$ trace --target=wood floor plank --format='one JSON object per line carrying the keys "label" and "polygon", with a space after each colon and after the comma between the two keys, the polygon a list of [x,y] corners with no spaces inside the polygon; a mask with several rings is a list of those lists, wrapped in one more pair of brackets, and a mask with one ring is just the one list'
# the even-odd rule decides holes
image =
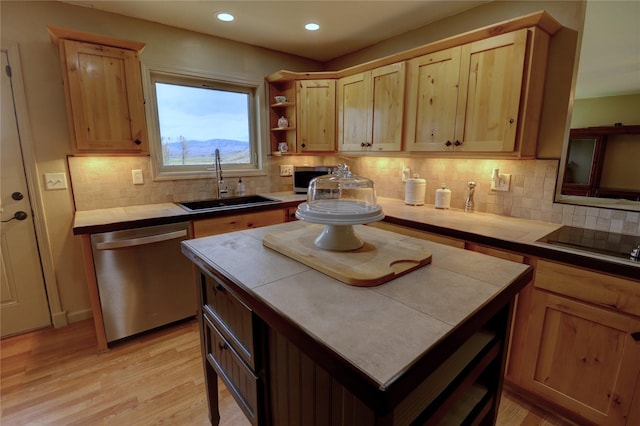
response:
{"label": "wood floor plank", "polygon": [[[87,320],[59,329],[45,329],[0,340],[0,422],[1,426],[44,425],[114,425],[209,425],[197,321],[192,320],[127,340],[102,353],[97,353],[95,333],[92,321]],[[502,399],[497,425],[542,425],[564,426],[568,424],[506,393]],[[249,426],[250,424],[224,385],[219,380],[221,426]]]}

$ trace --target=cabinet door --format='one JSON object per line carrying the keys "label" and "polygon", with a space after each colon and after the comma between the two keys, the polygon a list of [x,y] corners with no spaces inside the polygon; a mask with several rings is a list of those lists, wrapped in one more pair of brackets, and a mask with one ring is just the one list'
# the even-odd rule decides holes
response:
{"label": "cabinet door", "polygon": [[405,89],[406,75],[406,66],[404,62],[377,68],[371,71],[370,80],[370,105],[367,128],[372,132],[369,140],[372,144],[371,151],[399,151],[402,145]]}
{"label": "cabinet door", "polygon": [[61,39],[61,51],[63,66],[66,71],[67,97],[72,131],[77,152],[102,152],[147,153],[148,148],[141,81],[138,57],[136,51]]}
{"label": "cabinet door", "polygon": [[527,33],[526,28],[518,31],[463,45],[461,53],[460,82],[457,113],[455,138],[462,143],[454,149],[458,151],[487,152],[513,152],[515,148],[516,132],[518,125],[518,116],[524,73]]}
{"label": "cabinet door", "polygon": [[640,332],[640,319],[569,299],[539,290],[535,290],[529,337],[525,357],[530,357],[524,364],[524,385],[531,391],[595,424],[605,425],[624,425],[626,417],[630,410],[635,387],[640,374],[640,342],[633,338],[632,333]]}
{"label": "cabinet door", "polygon": [[311,151],[335,151],[335,107],[336,89],[335,80],[299,80],[297,86],[297,119],[298,123],[297,136],[298,152]]}
{"label": "cabinet door", "polygon": [[370,133],[368,125],[369,121],[369,109],[370,105],[369,88],[370,71],[342,78],[338,83],[338,150],[343,151],[358,151],[363,150],[363,145],[370,141]]}
{"label": "cabinet door", "polygon": [[426,55],[410,60],[408,64],[408,79],[406,125],[407,150],[414,151],[433,151],[452,150],[454,145],[456,112],[457,103],[461,48],[460,46]]}
{"label": "cabinet door", "polygon": [[405,62],[401,62],[377,68],[373,70],[340,79],[338,90],[338,129],[339,151],[360,151],[364,150],[379,151],[393,151],[401,149],[403,125],[406,72]]}

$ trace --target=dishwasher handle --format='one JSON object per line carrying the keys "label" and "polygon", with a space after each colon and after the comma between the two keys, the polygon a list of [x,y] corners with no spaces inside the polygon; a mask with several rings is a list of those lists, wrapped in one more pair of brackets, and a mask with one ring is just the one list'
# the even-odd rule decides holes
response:
{"label": "dishwasher handle", "polygon": [[172,232],[148,236],[122,240],[117,240],[98,243],[96,245],[96,249],[101,250],[107,250],[138,246],[176,239],[187,236],[187,230],[180,230]]}

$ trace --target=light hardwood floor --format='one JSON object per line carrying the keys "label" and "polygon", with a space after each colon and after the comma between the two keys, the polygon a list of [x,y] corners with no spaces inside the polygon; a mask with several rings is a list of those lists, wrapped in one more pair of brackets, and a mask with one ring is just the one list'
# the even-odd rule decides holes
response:
{"label": "light hardwood floor", "polygon": [[[116,345],[108,351],[98,355],[92,320],[88,320],[59,329],[46,329],[0,340],[0,422],[1,426],[44,425],[209,425],[203,377],[197,324],[195,320],[186,322],[141,336]],[[508,394],[503,394],[498,421],[498,425],[567,425],[560,420]],[[221,426],[249,426],[248,422],[225,387],[220,383]]]}

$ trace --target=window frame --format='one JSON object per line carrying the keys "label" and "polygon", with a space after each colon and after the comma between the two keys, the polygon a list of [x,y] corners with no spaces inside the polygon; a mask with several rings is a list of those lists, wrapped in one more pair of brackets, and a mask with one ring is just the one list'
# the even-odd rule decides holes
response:
{"label": "window frame", "polygon": [[249,106],[249,121],[251,162],[246,165],[222,165],[225,176],[233,177],[238,176],[261,176],[266,175],[263,166],[263,130],[264,126],[261,107],[263,101],[260,89],[264,82],[186,68],[174,67],[166,67],[141,63],[145,100],[149,147],[152,175],[154,181],[212,178],[216,178],[213,164],[207,165],[163,166],[162,150],[155,85],[156,80],[163,83],[188,85],[196,87],[209,87],[248,93],[250,97]]}

